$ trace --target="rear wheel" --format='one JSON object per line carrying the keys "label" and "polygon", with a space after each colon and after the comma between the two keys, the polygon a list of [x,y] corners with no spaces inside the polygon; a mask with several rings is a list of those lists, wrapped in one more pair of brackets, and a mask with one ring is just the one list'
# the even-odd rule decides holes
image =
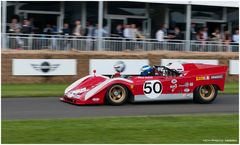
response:
{"label": "rear wheel", "polygon": [[124,85],[118,84],[114,85],[112,85],[108,90],[106,95],[106,99],[107,103],[111,104],[112,105],[121,105],[125,103],[127,99],[128,94],[128,90],[127,89]]}
{"label": "rear wheel", "polygon": [[218,92],[217,88],[213,85],[202,85],[204,86],[200,86],[194,90],[194,101],[198,103],[211,103],[216,97],[218,93]]}

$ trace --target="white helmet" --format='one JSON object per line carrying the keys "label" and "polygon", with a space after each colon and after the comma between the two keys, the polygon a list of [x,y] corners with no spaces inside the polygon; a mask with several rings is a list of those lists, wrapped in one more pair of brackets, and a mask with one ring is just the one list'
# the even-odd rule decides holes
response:
{"label": "white helmet", "polygon": [[180,73],[182,73],[184,70],[184,68],[182,64],[178,62],[172,62],[174,63],[170,63],[166,65],[167,68],[175,70]]}

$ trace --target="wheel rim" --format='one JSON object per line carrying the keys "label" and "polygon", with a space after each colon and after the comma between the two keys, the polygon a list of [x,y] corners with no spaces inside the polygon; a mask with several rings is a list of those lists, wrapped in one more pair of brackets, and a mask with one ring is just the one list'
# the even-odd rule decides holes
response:
{"label": "wheel rim", "polygon": [[205,100],[210,100],[214,97],[215,91],[214,87],[212,86],[214,85],[204,85],[206,86],[201,86],[200,89],[200,96]]}
{"label": "wheel rim", "polygon": [[123,87],[119,85],[116,85],[112,87],[109,91],[109,96],[112,101],[116,103],[120,103],[121,102],[125,99],[126,95],[126,91],[125,91],[124,87]]}

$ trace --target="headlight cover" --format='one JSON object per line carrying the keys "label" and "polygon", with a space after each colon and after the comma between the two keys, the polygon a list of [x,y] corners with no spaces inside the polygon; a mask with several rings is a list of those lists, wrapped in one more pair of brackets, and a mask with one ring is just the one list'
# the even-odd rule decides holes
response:
{"label": "headlight cover", "polygon": [[66,93],[66,96],[70,98],[80,98],[82,93],[86,92],[87,90],[85,86],[84,88],[83,88],[76,90],[70,91]]}

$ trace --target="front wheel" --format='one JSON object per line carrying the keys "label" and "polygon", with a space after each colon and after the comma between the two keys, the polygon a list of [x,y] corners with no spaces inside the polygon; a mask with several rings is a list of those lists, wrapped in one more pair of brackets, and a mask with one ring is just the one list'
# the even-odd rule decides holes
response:
{"label": "front wheel", "polygon": [[125,86],[120,84],[115,84],[117,85],[112,85],[108,90],[106,95],[106,99],[107,103],[111,104],[112,105],[121,105],[125,103],[127,99],[128,93],[127,88]]}
{"label": "front wheel", "polygon": [[218,93],[218,92],[217,88],[213,85],[205,85],[197,87],[194,91],[194,101],[198,103],[211,103],[216,97]]}

